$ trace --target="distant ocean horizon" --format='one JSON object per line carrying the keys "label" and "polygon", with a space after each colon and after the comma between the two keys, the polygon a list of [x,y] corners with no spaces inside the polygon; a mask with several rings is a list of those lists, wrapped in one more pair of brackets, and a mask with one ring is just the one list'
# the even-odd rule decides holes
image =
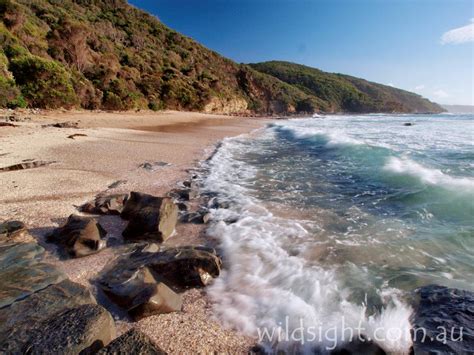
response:
{"label": "distant ocean horizon", "polygon": [[[286,324],[291,330],[303,325],[304,330],[319,325],[323,330],[333,327],[339,340],[343,341],[341,318],[346,326],[355,327],[362,322],[369,336],[376,328],[398,327],[405,341],[385,339],[378,342],[385,351],[408,352],[411,344],[409,337],[411,310],[409,296],[418,287],[435,284],[474,291],[474,152],[473,148],[474,114],[448,114],[432,115],[341,115],[280,121],[247,135],[226,139],[208,164],[209,172],[204,181],[204,191],[216,194],[221,208],[213,210],[213,223],[207,232],[219,240],[228,266],[209,291],[215,303],[215,314],[226,324],[254,336],[264,329],[274,329]],[[269,340],[267,345],[273,349],[288,346],[288,342]],[[305,346],[325,346],[324,341],[313,342]]]}

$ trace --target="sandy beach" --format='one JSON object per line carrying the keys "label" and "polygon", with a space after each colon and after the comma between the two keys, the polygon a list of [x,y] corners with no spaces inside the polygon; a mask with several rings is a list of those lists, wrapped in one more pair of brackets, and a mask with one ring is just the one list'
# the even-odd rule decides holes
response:
{"label": "sandy beach", "polygon": [[[174,111],[157,112],[134,112],[118,113],[69,111],[59,112],[15,113],[18,122],[13,122],[14,127],[0,127],[0,168],[40,160],[45,166],[21,170],[0,172],[0,220],[20,220],[26,223],[31,232],[48,252],[48,261],[57,265],[74,281],[90,287],[93,293],[97,295],[95,288],[91,282],[114,255],[114,250],[121,245],[121,233],[126,224],[117,216],[100,216],[100,223],[106,228],[109,247],[97,254],[82,258],[60,260],[54,246],[44,242],[44,235],[65,221],[71,213],[77,213],[76,207],[92,199],[99,193],[113,193],[138,191],[160,196],[165,194],[189,176],[189,170],[213,151],[216,144],[225,137],[246,133],[265,125],[270,120],[243,118]],[[246,352],[254,343],[253,339],[243,337],[231,330],[223,329],[212,315],[211,306],[203,290],[191,290],[184,293],[184,307],[182,312],[148,317],[136,323],[131,323],[116,319],[119,335],[131,327],[137,327],[148,335],[164,350],[170,352]],[[175,235],[165,243],[172,245],[207,244],[203,225],[178,224]],[[77,128],[58,128],[50,125],[62,122],[77,122]],[[140,164],[162,162],[151,170],[143,168]],[[12,114],[3,111],[3,117]]]}

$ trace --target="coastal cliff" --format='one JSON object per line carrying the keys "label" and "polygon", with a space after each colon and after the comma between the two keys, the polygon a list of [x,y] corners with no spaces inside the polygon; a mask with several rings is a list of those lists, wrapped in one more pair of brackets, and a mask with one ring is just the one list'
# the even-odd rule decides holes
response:
{"label": "coastal cliff", "polygon": [[[201,45],[197,42],[167,27],[155,17],[130,5],[125,0],[65,0],[60,2],[49,0],[0,0],[0,107],[76,108],[114,110],[145,109],[159,110],[168,109],[234,114],[285,114],[299,112],[442,112],[441,107],[415,94],[350,77],[327,73],[289,63],[274,62],[255,65],[238,64]],[[293,74],[296,69],[305,75],[285,75],[291,70]]]}

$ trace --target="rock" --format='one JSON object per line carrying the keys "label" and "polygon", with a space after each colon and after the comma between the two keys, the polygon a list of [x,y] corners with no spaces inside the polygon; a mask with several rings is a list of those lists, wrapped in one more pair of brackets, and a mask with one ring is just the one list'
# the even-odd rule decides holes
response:
{"label": "rock", "polygon": [[34,243],[35,239],[30,235],[24,223],[20,221],[8,221],[0,224],[0,243]]}
{"label": "rock", "polygon": [[81,212],[96,214],[111,215],[120,215],[128,198],[128,194],[114,194],[105,196],[100,195],[95,198],[94,202],[90,203],[86,203],[79,208]]}
{"label": "rock", "polygon": [[160,161],[156,161],[158,162],[145,162],[139,165],[139,168],[142,168],[146,170],[153,171],[157,170],[159,168],[165,167],[171,165],[171,164],[166,162]]}
{"label": "rock", "polygon": [[87,304],[95,303],[95,300],[89,291],[83,286],[69,280],[65,280],[57,284],[51,285],[43,289],[32,294],[28,297],[20,301],[14,302],[9,306],[0,309],[0,353],[11,353],[15,349],[20,350],[28,341],[30,334],[30,329],[39,323],[44,321],[69,308]]}
{"label": "rock", "polygon": [[88,304],[64,311],[40,323],[31,330],[31,335],[29,340],[23,349],[24,353],[39,354],[93,354],[103,347],[107,345],[114,339],[116,334],[114,321],[109,313],[103,307],[93,304]]}
{"label": "rock", "polygon": [[[415,311],[413,319],[413,329],[412,333],[414,354],[465,354],[472,353],[474,346],[474,293],[472,292],[449,288],[443,286],[433,285],[429,285],[416,290],[416,294],[419,298],[415,307]],[[461,334],[461,326],[462,328],[462,341],[460,340]],[[427,335],[423,340],[423,333]]]}
{"label": "rock", "polygon": [[221,262],[214,249],[198,246],[194,247],[190,246],[157,250],[160,246],[143,244],[133,247],[130,251],[119,257],[107,266],[103,274],[98,281],[100,286],[112,301],[127,310],[131,316],[137,319],[153,314],[173,312],[181,310],[182,304],[181,296],[175,293],[191,287],[204,287],[215,277],[220,274]]}
{"label": "rock", "polygon": [[198,197],[199,193],[197,189],[183,188],[181,189],[174,189],[169,192],[168,195],[173,198],[178,200],[185,201],[189,201],[194,199]]}
{"label": "rock", "polygon": [[127,332],[113,341],[107,346],[99,351],[97,355],[131,354],[150,355],[166,355],[166,352],[165,352],[154,344],[150,339],[150,338],[135,329],[132,329]]}
{"label": "rock", "polygon": [[158,242],[162,242],[169,238],[174,231],[177,222],[178,214],[178,209],[171,199],[158,197],[136,192],[131,192],[129,199],[127,201],[121,214],[122,218],[130,220],[122,235],[127,240],[153,239]]}
{"label": "rock", "polygon": [[78,128],[78,122],[75,122],[68,121],[64,122],[58,122],[58,123],[42,125],[43,128],[51,127],[58,128]]}
{"label": "rock", "polygon": [[56,229],[53,233],[48,236],[48,241],[56,243],[63,247],[66,252],[71,256],[76,257],[80,257],[96,253],[103,249],[107,243],[102,239],[107,233],[102,227],[94,218],[78,216],[79,215],[70,215],[66,223],[62,226]]}
{"label": "rock", "polygon": [[114,182],[108,186],[108,189],[112,189],[118,187],[118,186],[126,183],[128,181],[124,180],[118,180]]}
{"label": "rock", "polygon": [[55,283],[62,281],[66,277],[53,266],[39,262],[44,254],[44,249],[36,243],[0,243],[0,308],[7,306],[18,300],[22,299],[37,291]]}
{"label": "rock", "polygon": [[191,287],[203,287],[209,284],[213,278],[219,276],[222,262],[213,248],[187,246],[167,249],[155,254],[148,264],[148,266],[152,271],[166,279],[168,284],[179,289],[185,289]]}
{"label": "rock", "polygon": [[386,355],[385,351],[372,341],[366,340],[362,341],[356,338],[353,341],[345,343],[330,353],[332,355]]}
{"label": "rock", "polygon": [[407,122],[403,124],[405,125],[403,126],[413,126],[414,124],[415,123]]}
{"label": "rock", "polygon": [[22,300],[13,303],[7,307],[0,309],[0,334],[5,329],[20,323],[35,323],[46,319],[53,315],[66,309],[84,304],[95,304],[96,302],[89,290],[83,286],[67,279],[56,284],[51,285],[32,294],[28,297]]}
{"label": "rock", "polygon": [[37,264],[44,254],[45,250],[40,246],[36,243],[10,243],[8,244],[0,244],[0,270],[6,271],[9,267],[18,266],[24,265],[24,266]]}
{"label": "rock", "polygon": [[36,263],[32,265],[12,265],[3,270],[0,274],[0,308],[7,306],[32,294],[35,292],[45,288],[52,284],[58,283],[64,280],[66,276],[53,266],[45,263]]}
{"label": "rock", "polygon": [[104,275],[99,282],[100,286],[108,297],[117,304],[123,308],[136,320],[154,314],[168,313],[181,310],[182,306],[182,298],[162,282],[154,276],[148,268],[144,266],[140,268],[114,268]]}
{"label": "rock", "polygon": [[7,122],[0,122],[0,127],[17,127],[17,125]]}
{"label": "rock", "polygon": [[49,165],[54,163],[56,162],[50,161],[52,162],[42,161],[32,161],[30,162],[24,162],[0,168],[0,172],[13,171],[22,170],[41,167]]}
{"label": "rock", "polygon": [[206,210],[202,210],[202,209],[196,212],[190,212],[183,214],[180,218],[180,222],[187,223],[200,224],[204,224],[208,223],[211,217],[211,214]]}
{"label": "rock", "polygon": [[68,136],[67,138],[71,139],[75,139],[77,137],[87,137],[87,134],[86,134],[76,133],[78,134],[73,134]]}
{"label": "rock", "polygon": [[208,221],[210,221],[212,217],[211,213],[207,213],[205,214],[204,214],[202,218],[203,218],[203,223],[206,224],[210,222]]}
{"label": "rock", "polygon": [[207,207],[210,209],[217,209],[221,208],[226,209],[230,208],[230,203],[229,201],[225,201],[219,200],[219,198],[215,196],[209,199],[207,203]]}
{"label": "rock", "polygon": [[189,210],[189,206],[188,203],[184,202],[179,202],[176,204],[180,212],[181,211],[187,211]]}

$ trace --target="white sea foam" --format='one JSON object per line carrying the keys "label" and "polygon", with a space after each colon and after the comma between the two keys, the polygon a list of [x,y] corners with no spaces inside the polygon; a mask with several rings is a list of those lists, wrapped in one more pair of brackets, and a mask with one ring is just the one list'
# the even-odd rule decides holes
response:
{"label": "white sea foam", "polygon": [[440,170],[426,167],[407,158],[390,157],[384,168],[387,171],[401,175],[406,175],[418,178],[423,183],[430,185],[440,186],[453,189],[461,189],[470,191],[474,191],[474,179],[465,177],[454,177],[444,173]]}
{"label": "white sea foam", "polygon": [[[306,241],[308,233],[303,222],[275,216],[248,192],[245,180],[254,177],[256,172],[253,167],[234,157],[244,150],[252,150],[248,140],[242,137],[226,140],[210,162],[210,173],[204,183],[206,190],[218,192],[221,197],[232,202],[231,208],[212,210],[214,222],[207,232],[220,240],[226,259],[226,269],[208,290],[213,301],[215,314],[225,324],[253,336],[258,336],[267,330],[270,335],[274,331],[281,336],[280,341],[276,339],[266,339],[265,344],[273,350],[295,345],[291,334],[302,325],[307,342],[301,345],[300,351],[310,351],[316,346],[329,349],[349,338],[345,328],[355,329],[362,327],[364,335],[373,338],[385,351],[399,354],[408,353],[412,341],[406,335],[410,328],[409,318],[412,309],[399,301],[396,294],[388,290],[382,299],[386,306],[379,314],[368,314],[365,304],[354,304],[349,301],[350,291],[344,288],[336,268],[310,264],[304,259],[289,253],[293,244]],[[387,336],[391,328],[398,328],[403,338],[393,340]],[[312,328],[321,330],[322,338],[311,339],[309,333]],[[237,218],[235,223],[226,223]]]}

